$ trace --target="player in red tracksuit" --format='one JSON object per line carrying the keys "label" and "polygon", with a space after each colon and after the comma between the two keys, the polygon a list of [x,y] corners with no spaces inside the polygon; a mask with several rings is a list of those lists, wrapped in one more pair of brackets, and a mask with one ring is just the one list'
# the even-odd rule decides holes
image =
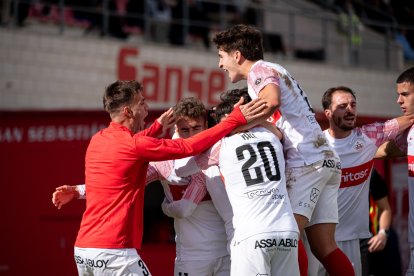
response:
{"label": "player in red tracksuit", "polygon": [[[108,273],[112,275],[151,275],[136,251],[141,245],[142,233],[143,201],[146,173],[149,162],[175,159],[197,154],[210,147],[236,127],[243,125],[262,115],[263,101],[257,101],[236,108],[228,118],[219,125],[187,139],[159,139],[151,137],[157,135],[161,131],[161,126],[158,121],[148,130],[143,133],[136,133],[143,128],[148,107],[142,94],[142,87],[137,81],[116,81],[106,89],[103,101],[105,109],[111,116],[111,121],[110,125],[93,136],[88,147],[85,159],[86,209],[83,216],[75,245],[75,260],[77,264],[79,275],[90,275]],[[173,110],[168,110],[163,118],[171,116]]]}

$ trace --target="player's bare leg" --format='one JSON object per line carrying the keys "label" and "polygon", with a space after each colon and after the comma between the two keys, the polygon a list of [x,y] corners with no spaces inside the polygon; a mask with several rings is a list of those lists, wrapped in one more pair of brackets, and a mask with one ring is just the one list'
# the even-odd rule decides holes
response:
{"label": "player's bare leg", "polygon": [[347,257],[337,245],[335,241],[335,230],[336,224],[330,223],[322,223],[320,224],[316,224],[306,228],[306,233],[309,244],[312,252],[315,256],[323,265],[327,271],[329,275],[346,276],[351,276],[355,275],[353,267],[351,263]]}

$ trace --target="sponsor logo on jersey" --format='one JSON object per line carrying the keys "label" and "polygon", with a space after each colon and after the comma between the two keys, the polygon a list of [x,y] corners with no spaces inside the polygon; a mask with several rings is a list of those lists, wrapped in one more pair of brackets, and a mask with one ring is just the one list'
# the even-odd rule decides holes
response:
{"label": "sponsor logo on jersey", "polygon": [[316,118],[315,115],[308,115],[306,116],[309,122],[309,123],[313,124],[317,124]]}
{"label": "sponsor logo on jersey", "polygon": [[241,134],[241,138],[242,136],[243,140],[247,140],[255,138],[257,138],[254,134],[254,133],[249,132],[245,132]]}
{"label": "sponsor logo on jersey", "polygon": [[344,168],[342,170],[341,181],[340,188],[345,188],[359,185],[367,181],[373,166],[373,160],[369,161],[356,167]]}
{"label": "sponsor logo on jersey", "polygon": [[101,268],[106,268],[109,261],[110,260],[99,259],[97,260],[85,258],[85,259],[80,256],[76,255],[75,256],[75,262],[78,264],[83,264],[90,267]]}
{"label": "sponsor logo on jersey", "polygon": [[295,239],[285,238],[287,239],[281,239],[278,243],[277,239],[266,239],[256,240],[255,245],[255,249],[260,248],[280,247],[288,247],[288,248],[292,247],[296,248],[298,244],[298,241]]}
{"label": "sponsor logo on jersey", "polygon": [[279,190],[276,188],[273,188],[269,189],[258,189],[250,191],[249,191],[245,193],[249,199],[253,199],[259,197],[268,196],[272,195],[272,199],[284,199],[285,197],[285,195],[283,194],[279,194]]}
{"label": "sponsor logo on jersey", "polygon": [[310,195],[310,201],[311,201],[315,203],[317,202],[318,197],[320,193],[320,190],[316,188],[312,188]]}
{"label": "sponsor logo on jersey", "polygon": [[340,171],[341,167],[341,162],[331,159],[325,159],[323,163],[322,167],[333,168],[339,169]]}
{"label": "sponsor logo on jersey", "polygon": [[408,162],[408,173],[409,177],[414,177],[414,156],[409,155],[407,156]]}

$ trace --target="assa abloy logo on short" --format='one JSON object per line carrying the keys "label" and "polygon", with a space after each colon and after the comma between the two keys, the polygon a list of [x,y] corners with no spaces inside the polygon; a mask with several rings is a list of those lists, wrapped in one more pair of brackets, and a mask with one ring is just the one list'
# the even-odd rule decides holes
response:
{"label": "assa abloy logo on short", "polygon": [[291,247],[296,248],[298,243],[297,239],[293,239],[287,238],[285,239],[280,239],[280,240],[278,243],[277,239],[265,239],[257,240],[255,243],[255,249],[257,248],[261,248],[280,247]]}

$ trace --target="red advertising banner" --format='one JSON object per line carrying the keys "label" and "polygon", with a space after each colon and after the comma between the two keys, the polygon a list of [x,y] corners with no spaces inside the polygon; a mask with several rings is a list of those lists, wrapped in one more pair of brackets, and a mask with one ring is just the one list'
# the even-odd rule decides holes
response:
{"label": "red advertising banner", "polygon": [[[0,112],[0,171],[3,196],[0,205],[2,224],[0,235],[0,275],[55,275],[68,276],[77,275],[73,254],[73,247],[85,205],[85,200],[75,200],[60,210],[56,209],[51,202],[52,194],[56,186],[73,185],[84,183],[84,156],[91,136],[109,123],[109,116],[104,112],[78,111],[41,112]],[[164,267],[154,268],[155,272],[161,269],[158,275],[163,272],[172,270],[173,262],[175,255],[175,244],[164,246],[158,244],[169,257]],[[154,262],[151,254],[154,250],[151,245],[143,245],[149,249],[142,256],[149,266]],[[151,122],[162,112],[152,112],[146,122]]]}

